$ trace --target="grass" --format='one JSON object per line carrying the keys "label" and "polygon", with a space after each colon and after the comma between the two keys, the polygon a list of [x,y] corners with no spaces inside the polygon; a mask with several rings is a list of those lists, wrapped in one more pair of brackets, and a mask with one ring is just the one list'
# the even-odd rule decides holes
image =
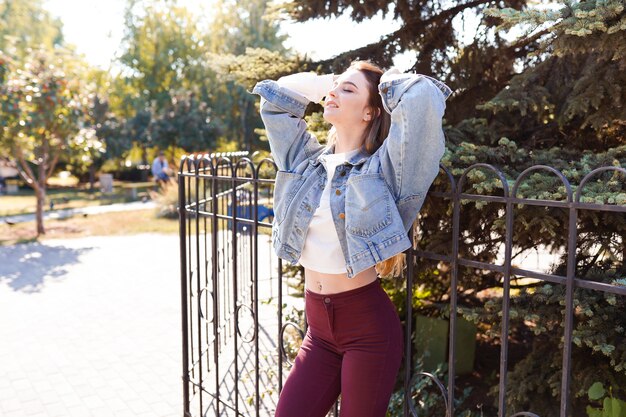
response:
{"label": "grass", "polygon": [[[108,194],[104,194],[98,190],[91,192],[85,188],[52,188],[47,190],[47,200],[44,205],[47,211],[50,207],[50,201],[54,202],[54,209],[63,209],[102,205],[135,201],[146,195],[147,190],[154,188],[154,183],[150,182],[140,183],[130,183],[114,182],[113,193]],[[18,194],[0,196],[0,216],[8,216],[12,215],[34,213],[36,209],[36,199],[33,190],[21,190]]]}
{"label": "grass", "polygon": [[[150,193],[152,198],[157,204],[157,209],[144,209],[120,212],[105,213],[94,215],[77,215],[64,219],[50,219],[43,221],[47,233],[37,239],[35,221],[13,224],[12,226],[0,220],[0,246],[54,238],[66,238],[111,235],[128,235],[142,233],[179,233],[178,218],[176,207],[178,194],[177,187],[172,186],[165,189],[160,193]],[[64,207],[81,207],[88,205],[105,204],[103,196],[98,193],[90,194],[94,200],[80,199],[88,192],[79,190],[54,190],[51,196],[58,199],[64,196],[72,197],[76,200],[69,200]],[[11,196],[14,210],[29,199],[34,202],[34,196],[30,195]],[[259,227],[259,233],[270,235],[272,229],[268,227]],[[227,210],[225,204],[218,204],[219,213],[227,216]],[[222,219],[218,223],[219,230],[227,227],[230,222]],[[155,217],[159,209],[163,215],[166,210],[171,218]],[[4,211],[10,210],[3,205],[5,197],[0,197],[0,205]],[[149,190],[153,183],[145,183],[138,186]],[[211,220],[207,219],[207,233],[211,230]],[[121,184],[117,187],[123,190],[125,185]],[[124,192],[117,191],[117,196]],[[190,221],[194,222],[191,214]],[[204,222],[200,225],[204,229]],[[138,184],[129,184],[134,187]]]}
{"label": "grass", "polygon": [[62,220],[45,220],[46,235],[36,238],[36,227],[34,221],[21,223],[10,226],[4,223],[0,223],[0,246],[56,238],[68,238],[92,236],[121,235],[127,235],[143,233],[178,233],[178,220],[157,218],[153,209],[98,214],[85,216],[81,215]]}
{"label": "grass", "polygon": [[[130,211],[106,213],[86,216],[80,215],[61,220],[47,220],[43,223],[47,233],[37,239],[35,221],[20,223],[10,226],[5,223],[0,223],[0,246],[62,238],[77,238],[91,236],[124,235],[130,235],[142,233],[152,233],[175,234],[179,233],[178,219],[156,218],[154,209],[143,209]],[[257,228],[260,235],[271,235],[271,228],[266,226]],[[226,227],[227,221],[220,219],[219,226],[220,230]],[[206,231],[210,234],[211,226],[211,221],[209,217],[206,226]],[[195,233],[195,226],[192,226],[192,234]],[[204,229],[204,223],[201,223],[201,228]]]}

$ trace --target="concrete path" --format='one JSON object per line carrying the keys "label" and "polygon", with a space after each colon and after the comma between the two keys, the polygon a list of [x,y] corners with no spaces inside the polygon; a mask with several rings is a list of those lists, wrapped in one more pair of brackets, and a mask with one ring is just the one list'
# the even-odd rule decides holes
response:
{"label": "concrete path", "polygon": [[[144,202],[140,201],[125,203],[118,203],[106,205],[81,207],[82,208],[73,208],[45,211],[44,216],[44,220],[49,219],[65,219],[77,215],[88,214],[92,215],[95,214],[146,209],[151,209],[156,207],[156,203],[152,201],[148,201]],[[35,221],[35,213],[28,214],[5,216],[0,216],[0,222],[23,223],[21,222]]]}
{"label": "concrete path", "polygon": [[137,417],[182,416],[182,402],[178,239],[176,235],[138,235],[49,241],[0,248],[0,414],[4,417],[53,416],[133,416]]}
{"label": "concrete path", "polygon": [[[57,240],[0,247],[0,417],[59,416],[97,417],[102,416],[168,417],[183,416],[179,254],[178,235],[143,234],[132,236],[95,237]],[[272,416],[278,394],[277,299],[276,257],[271,252],[268,238],[259,240],[259,332],[262,404],[261,415]],[[239,397],[240,411],[247,415],[254,415],[254,404],[249,402],[254,392],[254,351],[252,343],[242,342],[235,348],[230,337],[221,348],[219,382],[222,398],[232,404]],[[288,287],[283,283],[284,305],[302,310],[302,298],[290,296]],[[195,395],[191,404],[193,415],[202,415],[201,410],[211,412],[213,405],[199,407]],[[215,375],[209,371],[204,376],[208,392],[215,392]],[[243,337],[250,338],[251,322],[242,317]],[[234,382],[234,351],[239,358],[239,384]]]}

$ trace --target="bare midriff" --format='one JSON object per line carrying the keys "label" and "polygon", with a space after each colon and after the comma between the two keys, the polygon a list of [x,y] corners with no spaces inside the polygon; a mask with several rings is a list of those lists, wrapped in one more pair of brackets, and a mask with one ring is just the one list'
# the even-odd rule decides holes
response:
{"label": "bare midriff", "polygon": [[358,273],[352,278],[348,278],[347,273],[339,274],[332,274],[324,273],[305,268],[305,287],[310,291],[322,294],[334,294],[358,288],[371,283],[376,280],[377,274],[373,266]]}

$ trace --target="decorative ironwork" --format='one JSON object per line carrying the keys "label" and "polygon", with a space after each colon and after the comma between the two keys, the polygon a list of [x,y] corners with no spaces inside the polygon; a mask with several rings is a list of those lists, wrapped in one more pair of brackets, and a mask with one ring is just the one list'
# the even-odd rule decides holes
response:
{"label": "decorative ironwork", "polygon": [[[291,365],[283,343],[284,330],[291,325],[304,337],[303,331],[293,322],[283,320],[283,305],[289,297],[285,294],[281,259],[274,259],[269,241],[271,227],[273,183],[277,168],[269,158],[255,165],[246,153],[185,156],[180,163],[179,188],[183,378],[184,416],[220,415],[220,409],[227,409],[239,416],[271,415],[283,383],[283,364]],[[511,186],[501,171],[492,165],[479,163],[466,168],[457,181],[446,167],[441,168],[448,181],[449,191],[430,191],[430,197],[448,199],[452,205],[451,253],[437,253],[413,248],[407,249],[406,310],[412,312],[414,266],[422,258],[449,264],[451,277],[447,388],[435,375],[425,372],[413,373],[411,337],[405,337],[405,363],[404,370],[405,404],[403,416],[419,416],[409,387],[416,378],[425,377],[433,381],[441,393],[448,417],[454,416],[457,321],[459,266],[501,273],[503,288],[498,409],[498,417],[506,416],[506,393],[509,353],[508,342],[511,301],[511,276],[516,275],[565,286],[564,338],[560,404],[560,417],[570,416],[571,347],[574,317],[573,295],[575,287],[626,296],[626,287],[585,280],[575,275],[575,260],[578,211],[583,210],[626,213],[626,206],[582,203],[581,198],[585,185],[594,177],[609,170],[626,176],[626,169],[612,166],[595,169],[583,178],[575,192],[566,177],[556,169],[543,165],[533,166],[521,173]],[[567,234],[567,270],[564,276],[537,272],[512,265],[514,210],[515,205],[531,205],[564,209],[568,212]],[[459,248],[462,201],[503,204],[506,227],[504,241],[504,262],[496,264],[461,258]],[[564,201],[539,200],[519,197],[520,184],[532,174],[541,171],[551,172],[562,182],[566,196]],[[462,191],[472,170],[488,170],[500,180],[502,195],[480,195]],[[239,314],[242,308],[250,311],[254,327],[250,338],[244,339],[239,327]],[[533,412],[517,412],[510,417],[540,417]],[[413,314],[406,314],[405,329],[413,329]],[[332,413],[338,415],[338,403]]]}

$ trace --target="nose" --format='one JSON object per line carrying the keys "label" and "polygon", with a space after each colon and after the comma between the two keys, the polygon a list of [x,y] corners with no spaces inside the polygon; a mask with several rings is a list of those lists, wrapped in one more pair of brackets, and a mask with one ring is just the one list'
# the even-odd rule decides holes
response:
{"label": "nose", "polygon": [[332,88],[331,89],[328,93],[328,96],[332,97],[334,97],[332,98],[337,97],[336,92],[335,94],[336,87]]}

